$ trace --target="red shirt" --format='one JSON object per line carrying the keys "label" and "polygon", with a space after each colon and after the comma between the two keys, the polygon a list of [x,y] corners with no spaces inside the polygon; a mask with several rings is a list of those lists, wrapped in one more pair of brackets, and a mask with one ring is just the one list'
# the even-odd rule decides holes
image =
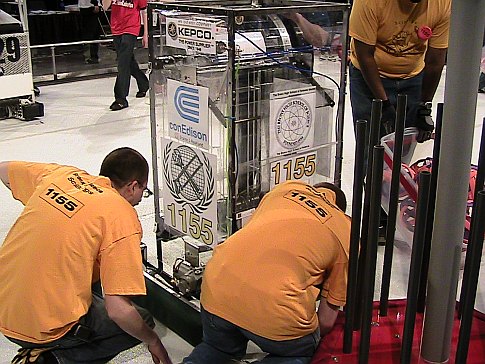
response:
{"label": "red shirt", "polygon": [[111,9],[111,30],[113,35],[131,34],[139,37],[141,24],[140,17],[140,10],[147,8],[147,0],[112,0]]}

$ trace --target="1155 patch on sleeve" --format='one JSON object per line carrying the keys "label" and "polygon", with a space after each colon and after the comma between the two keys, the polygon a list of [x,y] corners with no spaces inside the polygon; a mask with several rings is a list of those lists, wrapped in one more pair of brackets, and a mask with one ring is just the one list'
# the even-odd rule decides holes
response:
{"label": "1155 patch on sleeve", "polygon": [[42,199],[61,212],[70,218],[76,214],[84,205],[78,200],[66,193],[64,191],[54,184],[51,184],[40,196]]}
{"label": "1155 patch on sleeve", "polygon": [[321,200],[312,196],[309,196],[299,191],[292,190],[283,196],[288,199],[297,203],[314,214],[322,223],[329,219],[332,215],[327,208],[323,207],[323,201],[319,201]]}

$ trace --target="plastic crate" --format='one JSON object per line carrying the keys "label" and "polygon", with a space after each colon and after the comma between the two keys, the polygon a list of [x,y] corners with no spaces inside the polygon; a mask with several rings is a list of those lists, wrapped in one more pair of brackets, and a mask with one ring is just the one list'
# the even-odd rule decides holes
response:
{"label": "plastic crate", "polygon": [[[431,156],[433,143],[432,141],[418,144],[416,140],[418,132],[415,128],[406,128],[404,132],[399,191],[399,199],[396,223],[396,230],[395,239],[412,245],[415,222],[415,209],[417,197],[417,185],[408,168],[413,162],[419,159]],[[384,165],[381,203],[384,210],[389,213],[389,203],[395,139],[394,133],[382,137],[381,143],[384,147]]]}

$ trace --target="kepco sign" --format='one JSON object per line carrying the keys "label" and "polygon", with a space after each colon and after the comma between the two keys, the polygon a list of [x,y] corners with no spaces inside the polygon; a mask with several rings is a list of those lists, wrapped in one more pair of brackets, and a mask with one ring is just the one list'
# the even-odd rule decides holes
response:
{"label": "kepco sign", "polygon": [[166,42],[167,46],[185,49],[193,53],[216,54],[215,43],[215,34],[216,28],[214,23],[210,22],[196,20],[173,18],[167,18],[166,23]]}
{"label": "kepco sign", "polygon": [[208,88],[204,87],[191,85],[174,80],[168,78],[167,83],[167,92],[169,112],[168,119],[168,123],[169,135],[177,139],[203,148],[208,149]]}
{"label": "kepco sign", "polygon": [[179,25],[177,33],[179,36],[192,37],[200,39],[211,40],[212,38],[212,33],[210,30],[198,29],[191,28],[185,27],[180,27]]}

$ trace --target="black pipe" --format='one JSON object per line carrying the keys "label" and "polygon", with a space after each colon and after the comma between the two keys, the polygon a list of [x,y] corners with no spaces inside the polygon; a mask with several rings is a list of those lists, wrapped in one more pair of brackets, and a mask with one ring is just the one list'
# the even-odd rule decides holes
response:
{"label": "black pipe", "polygon": [[[341,187],[342,164],[343,160],[344,119],[345,115],[345,100],[347,80],[347,75],[348,69],[346,60],[342,57],[340,64],[340,88],[338,97],[337,116],[337,140],[335,160],[334,183]],[[349,7],[342,12],[342,24],[347,24],[341,28],[342,52],[342,54],[348,54],[349,45],[350,41],[348,35],[348,22],[350,10]]]}
{"label": "black pipe", "polygon": [[[382,109],[382,100],[378,99],[372,100],[371,120],[370,127],[366,128],[369,130],[369,136],[365,136],[369,143],[367,152],[363,158],[368,160],[364,162],[364,167],[366,171],[366,182],[372,181],[373,149],[379,143]],[[363,293],[363,279],[365,264],[365,259],[367,247],[367,235],[369,224],[370,196],[370,184],[365,182],[365,191],[363,213],[361,232],[361,248],[358,261],[358,280],[357,285],[356,300],[360,303]],[[362,312],[361,304],[356,306],[354,321],[354,329],[356,330],[361,326]]]}
{"label": "black pipe", "polygon": [[231,118],[228,122],[228,132],[227,130],[229,151],[228,160],[228,178],[229,182],[228,187],[228,198],[231,222],[230,225],[228,235],[236,232],[238,228],[237,223],[236,203],[237,191],[236,187],[237,177],[237,163],[239,162],[237,159],[235,118],[237,114],[237,85],[236,76],[237,74],[235,45],[236,45],[235,37],[237,25],[236,25],[234,11],[229,11],[227,17],[228,51],[228,73],[231,77],[230,81],[231,93],[230,103],[231,109]]}
{"label": "black pipe", "polygon": [[363,303],[361,333],[359,351],[359,364],[367,364],[369,355],[372,315],[374,290],[376,269],[378,232],[380,220],[381,198],[381,193],[383,169],[383,164],[384,146],[375,146],[373,154],[372,175],[372,179],[368,185],[370,185],[370,219],[369,217],[367,248],[365,262],[363,296]]}
{"label": "black pipe", "polygon": [[473,205],[472,228],[470,234],[469,245],[467,255],[471,257],[467,263],[469,264],[469,275],[464,289],[466,301],[462,301],[462,315],[458,340],[455,364],[466,364],[469,346],[470,335],[477,287],[481,261],[485,229],[483,222],[485,218],[485,191],[481,190],[477,195]]}
{"label": "black pipe", "polygon": [[365,138],[367,122],[363,120],[358,120],[355,124],[356,145],[355,150],[354,176],[353,187],[352,210],[352,220],[350,236],[349,262],[348,273],[347,296],[347,303],[345,309],[344,341],[343,348],[343,353],[350,353],[352,347],[353,325],[355,313],[356,301],[356,289],[359,247],[360,239],[360,226],[362,214],[362,202],[364,175],[364,153],[366,142]]}
{"label": "black pipe", "polygon": [[418,196],[416,210],[415,226],[414,230],[412,251],[411,255],[410,272],[408,282],[407,301],[404,326],[402,339],[401,356],[400,364],[409,364],[411,358],[413,341],[418,298],[420,277],[421,273],[424,245],[424,240],[426,232],[426,222],[428,209],[431,175],[429,171],[421,171],[419,175]]}
{"label": "black pipe", "polygon": [[396,119],[393,150],[392,175],[390,185],[388,208],[388,216],[386,232],[386,239],[381,286],[380,305],[380,316],[387,316],[388,308],[389,291],[391,275],[393,251],[397,213],[398,209],[400,185],[399,181],[401,169],[402,152],[407,100],[407,95],[399,94],[397,100],[397,104]]}
{"label": "black pipe", "polygon": [[[484,186],[485,176],[485,127],[482,127],[482,133],[481,138],[479,155],[475,185],[474,200],[477,196],[478,192],[482,190]],[[465,288],[470,277],[470,270],[472,255],[467,253],[473,248],[469,240],[468,243],[462,282],[462,286],[460,295],[459,314],[460,316],[463,309],[463,302],[467,301],[466,292]],[[470,232],[472,231],[474,218],[473,220],[474,211],[476,211],[472,209],[472,221],[470,225]],[[485,117],[483,120],[485,124]]]}
{"label": "black pipe", "polygon": [[429,202],[428,206],[428,215],[426,221],[426,233],[424,241],[424,250],[420,284],[418,298],[418,303],[417,312],[424,313],[426,295],[426,291],[431,245],[432,234],[434,221],[434,216],[436,200],[436,193],[438,173],[439,160],[441,141],[441,132],[444,103],[438,103],[437,112],[434,143],[433,148],[432,165]]}

